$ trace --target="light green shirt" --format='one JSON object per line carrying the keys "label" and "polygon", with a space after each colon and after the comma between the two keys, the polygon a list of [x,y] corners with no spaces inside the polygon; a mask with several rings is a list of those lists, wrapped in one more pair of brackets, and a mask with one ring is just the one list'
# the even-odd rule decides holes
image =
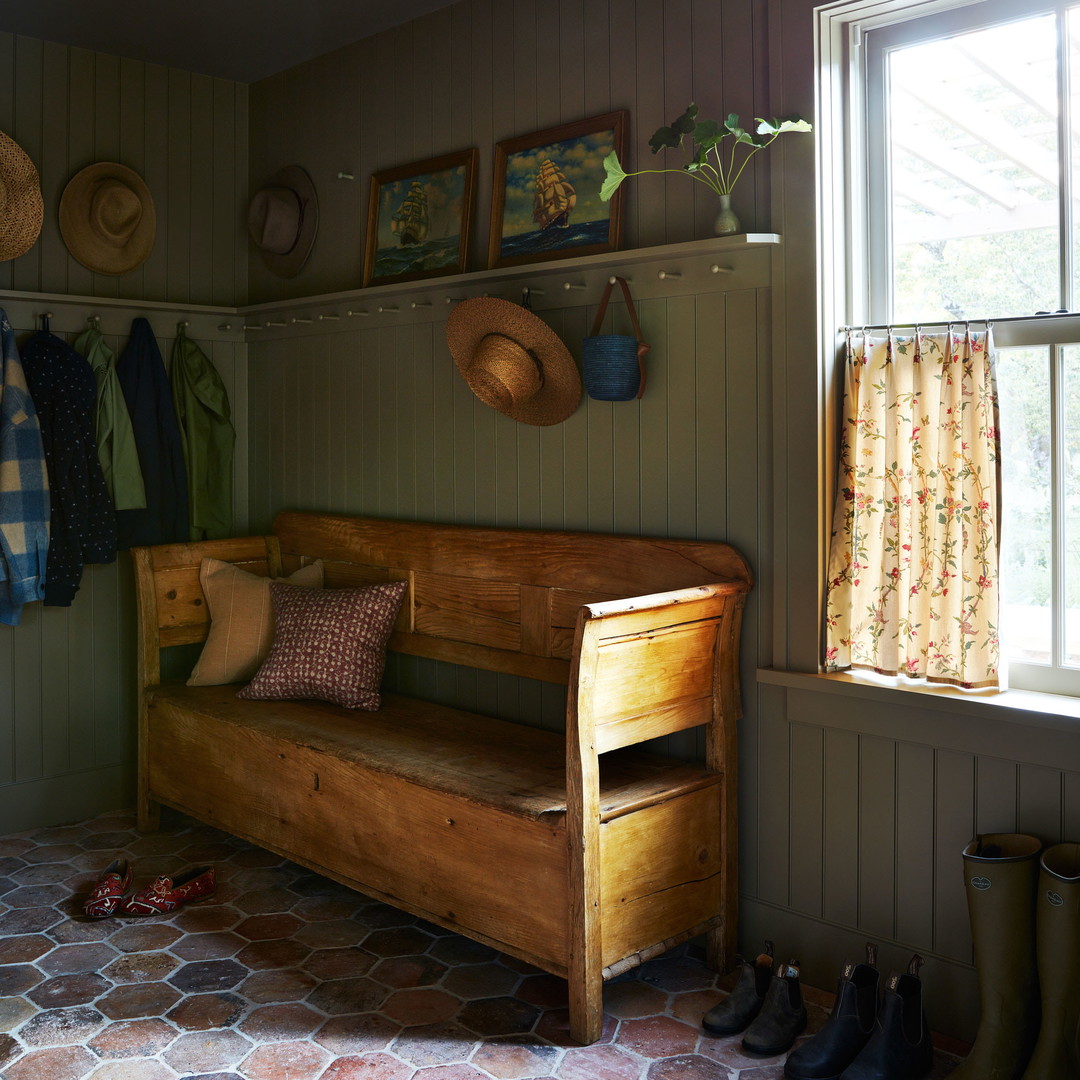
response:
{"label": "light green shirt", "polygon": [[105,343],[101,332],[94,327],[85,331],[75,342],[74,349],[86,358],[94,373],[97,385],[96,416],[96,446],[107,489],[117,510],[146,508],[144,483],[129,411],[116,372],[116,355]]}

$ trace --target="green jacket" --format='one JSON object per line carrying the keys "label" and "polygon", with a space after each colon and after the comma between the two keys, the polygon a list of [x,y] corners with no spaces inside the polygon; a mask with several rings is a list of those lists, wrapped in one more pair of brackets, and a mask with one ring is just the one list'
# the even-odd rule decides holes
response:
{"label": "green jacket", "polygon": [[170,377],[181,433],[188,480],[190,535],[192,540],[225,538],[231,534],[232,524],[233,452],[235,438],[227,392],[220,376],[207,356],[197,344],[188,339],[182,325],[178,329],[171,357]]}
{"label": "green jacket", "polygon": [[75,341],[74,350],[86,358],[92,369],[97,383],[96,414],[96,446],[107,489],[117,510],[145,508],[146,502],[143,478],[128,407],[116,374],[116,355],[105,343],[100,330],[90,327]]}

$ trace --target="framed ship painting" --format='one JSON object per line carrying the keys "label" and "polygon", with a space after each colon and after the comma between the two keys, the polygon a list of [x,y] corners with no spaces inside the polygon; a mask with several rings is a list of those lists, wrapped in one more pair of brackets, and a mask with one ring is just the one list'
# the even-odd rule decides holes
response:
{"label": "framed ship painting", "polygon": [[363,273],[363,286],[376,285],[465,272],[475,190],[477,152],[475,148],[372,173],[369,200]]}
{"label": "framed ship painting", "polygon": [[603,159],[614,150],[623,158],[627,112],[619,111],[503,141],[496,144],[488,266],[492,268],[534,261],[600,253],[619,249],[622,231],[622,187],[608,203],[598,197],[605,177]]}

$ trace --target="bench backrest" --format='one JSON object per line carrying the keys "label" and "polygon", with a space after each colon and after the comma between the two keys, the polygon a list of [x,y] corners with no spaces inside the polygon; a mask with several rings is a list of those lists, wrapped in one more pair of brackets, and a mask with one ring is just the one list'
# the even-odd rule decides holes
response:
{"label": "bench backrest", "polygon": [[198,579],[202,557],[222,558],[261,575],[286,573],[317,557],[325,561],[327,587],[361,585],[390,580],[409,580],[410,587],[389,647],[397,651],[483,669],[567,683],[576,622],[581,605],[714,583],[729,583],[745,593],[752,576],[744,558],[729,545],[716,542],[432,524],[291,511],[277,515],[273,535],[134,549],[139,602],[143,686],[159,681],[159,648],[205,640],[210,618]]}

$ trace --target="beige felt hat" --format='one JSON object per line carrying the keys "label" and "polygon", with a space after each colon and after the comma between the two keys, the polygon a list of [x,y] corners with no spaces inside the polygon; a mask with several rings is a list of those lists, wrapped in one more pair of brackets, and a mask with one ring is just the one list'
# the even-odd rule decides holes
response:
{"label": "beige felt hat", "polygon": [[43,202],[38,173],[28,154],[5,133],[0,132],[0,261],[10,260],[22,255],[31,248],[39,236],[43,220]]}
{"label": "beige felt hat", "polygon": [[99,162],[80,170],[67,184],[60,200],[59,221],[62,237],[71,255],[86,268],[99,273],[117,275],[129,272],[146,260],[152,250],[156,233],[156,216],[153,200],[147,185],[135,171],[119,163]]}
{"label": "beige felt hat", "polygon": [[497,298],[481,297],[462,301],[447,320],[446,335],[450,351],[461,373],[476,396],[492,407],[518,421],[533,425],[546,426],[562,422],[577,409],[582,393],[581,379],[574,360],[566,346],[550,327],[532,312],[513,302]]}
{"label": "beige felt hat", "polygon": [[248,228],[250,236],[261,252],[265,265],[275,273],[284,277],[294,277],[307,261],[313,247],[318,227],[318,201],[315,187],[308,173],[301,166],[291,165],[280,170],[252,197],[248,213]]}

